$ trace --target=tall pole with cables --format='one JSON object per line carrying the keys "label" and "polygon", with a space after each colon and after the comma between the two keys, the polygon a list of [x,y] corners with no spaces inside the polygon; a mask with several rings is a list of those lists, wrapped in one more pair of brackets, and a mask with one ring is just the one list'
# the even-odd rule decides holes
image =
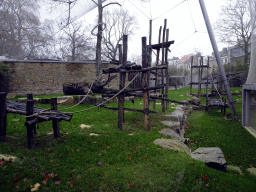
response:
{"label": "tall pole with cables", "polygon": [[237,115],[233,99],[230,89],[229,83],[226,76],[225,70],[223,66],[222,60],[221,60],[219,52],[215,38],[212,28],[207,11],[204,1],[205,0],[199,0],[199,1],[201,7],[202,13],[204,17],[205,22],[208,32],[210,39],[215,55],[220,72],[221,76],[223,80],[226,92],[229,102],[230,105],[234,115],[234,119],[237,119]]}

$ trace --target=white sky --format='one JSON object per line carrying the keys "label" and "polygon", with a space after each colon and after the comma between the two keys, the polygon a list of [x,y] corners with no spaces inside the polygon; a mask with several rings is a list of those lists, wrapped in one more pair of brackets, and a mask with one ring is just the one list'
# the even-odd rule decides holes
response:
{"label": "white sky", "polygon": [[[146,36],[148,37],[149,31],[149,19],[153,18],[153,33],[152,42],[153,44],[158,43],[158,35],[160,26],[164,24],[164,19],[167,19],[167,26],[170,30],[169,40],[174,40],[176,43],[169,48],[173,51],[169,54],[169,58],[176,56],[181,57],[184,55],[199,51],[204,55],[211,54],[212,49],[200,7],[198,0],[152,0],[146,3],[142,3],[138,0],[116,0],[124,7],[130,10],[134,14],[136,15],[139,21],[140,29],[135,31],[135,35],[129,39],[128,56],[130,59],[141,55],[141,37]],[[223,0],[205,0],[206,7],[208,12],[211,23],[214,24],[218,16]],[[94,22],[97,15],[97,9],[94,10],[82,17],[88,22]],[[56,15],[61,15],[63,11],[55,12]],[[115,0],[108,0],[104,3],[112,2]],[[115,4],[108,6],[118,8]],[[219,50],[223,49],[219,43]],[[195,33],[194,34],[195,30],[199,32]]]}

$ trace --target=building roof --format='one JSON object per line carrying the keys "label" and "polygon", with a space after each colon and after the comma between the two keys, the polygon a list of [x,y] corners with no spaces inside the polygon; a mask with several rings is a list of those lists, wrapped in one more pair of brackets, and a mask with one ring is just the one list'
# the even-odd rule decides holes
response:
{"label": "building roof", "polygon": [[194,55],[192,54],[187,55],[183,56],[180,60],[180,62],[186,62],[188,59],[192,58],[190,57]]}

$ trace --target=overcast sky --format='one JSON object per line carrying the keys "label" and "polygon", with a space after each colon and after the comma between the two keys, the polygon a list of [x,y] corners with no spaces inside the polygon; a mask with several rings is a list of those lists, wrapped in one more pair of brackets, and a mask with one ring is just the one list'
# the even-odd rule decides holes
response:
{"label": "overcast sky", "polygon": [[[139,57],[141,52],[141,37],[146,36],[148,37],[149,31],[149,20],[153,19],[153,44],[157,43],[158,39],[158,33],[160,26],[164,24],[164,19],[167,19],[167,26],[170,30],[169,40],[174,40],[176,43],[169,48],[173,51],[169,55],[169,57],[178,56],[178,57],[198,51],[202,52],[203,55],[211,54],[212,49],[207,31],[198,0],[151,0],[145,3],[141,3],[140,0],[116,0],[124,7],[130,10],[139,19],[140,29],[135,31],[135,35],[129,40],[129,52],[128,54],[129,58],[135,57]],[[208,12],[211,23],[214,24],[220,11],[223,0],[205,0],[206,7]],[[97,9],[95,9],[82,17],[88,22],[92,22],[97,17]],[[65,9],[55,11],[56,16],[62,14]],[[75,11],[70,14],[79,15],[82,11]],[[115,4],[108,7],[119,8]],[[82,1],[91,3],[91,0],[84,0]],[[219,50],[221,50],[223,45],[219,44]],[[113,0],[108,0],[104,3],[113,2]]]}

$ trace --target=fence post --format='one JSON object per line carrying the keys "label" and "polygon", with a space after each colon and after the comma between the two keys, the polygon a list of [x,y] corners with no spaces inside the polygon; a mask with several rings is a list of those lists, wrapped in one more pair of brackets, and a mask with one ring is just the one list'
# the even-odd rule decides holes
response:
{"label": "fence post", "polygon": [[7,93],[3,92],[0,92],[0,142],[4,142],[7,141],[6,134],[6,125],[7,119],[6,102],[6,97]]}
{"label": "fence post", "polygon": [[[34,135],[35,131],[35,124],[31,125],[27,125],[27,136],[28,148],[34,148],[35,146],[35,139]],[[34,100],[31,100],[32,96],[32,94],[27,94],[26,112],[26,116],[30,116],[34,114]],[[35,117],[27,117],[27,121],[31,120]]]}
{"label": "fence post", "polygon": [[[54,136],[54,138],[59,138],[60,136],[60,132],[59,130],[60,126],[59,125],[59,121],[54,119],[52,121]],[[53,97],[52,99],[51,97],[51,109],[53,110],[57,110],[57,97]]]}

